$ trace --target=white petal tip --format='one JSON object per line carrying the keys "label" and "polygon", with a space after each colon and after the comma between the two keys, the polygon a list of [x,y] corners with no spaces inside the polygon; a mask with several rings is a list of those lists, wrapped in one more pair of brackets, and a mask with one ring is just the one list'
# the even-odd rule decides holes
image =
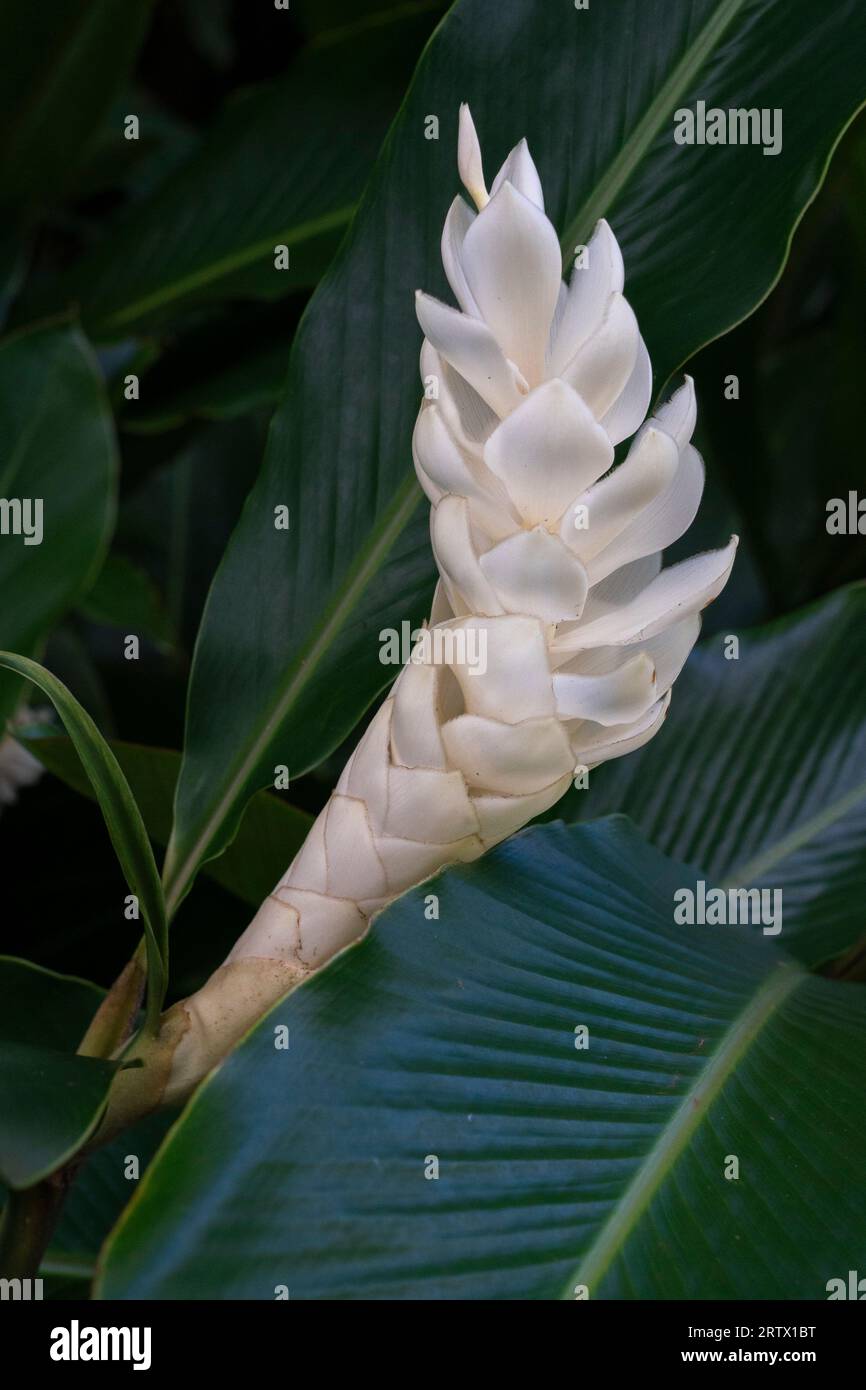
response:
{"label": "white petal tip", "polygon": [[480,210],[488,203],[488,195],[483,175],[482,157],[477,133],[468,103],[463,102],[459,109],[458,150],[458,170],[464,186]]}

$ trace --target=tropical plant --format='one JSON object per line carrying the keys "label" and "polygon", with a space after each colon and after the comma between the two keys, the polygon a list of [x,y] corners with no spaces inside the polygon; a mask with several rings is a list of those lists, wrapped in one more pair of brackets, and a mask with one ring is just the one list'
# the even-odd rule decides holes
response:
{"label": "tropical plant", "polygon": [[1,0],[0,33],[17,59],[0,74],[2,522],[0,805],[9,929],[0,960],[0,1179],[5,1186],[0,1273],[103,1298],[821,1298],[862,1256],[864,950],[866,499],[854,438],[863,355],[866,12],[849,0],[817,13],[802,0],[616,0],[585,6],[514,0],[301,3],[256,14],[243,5],[94,0],[36,7]]}

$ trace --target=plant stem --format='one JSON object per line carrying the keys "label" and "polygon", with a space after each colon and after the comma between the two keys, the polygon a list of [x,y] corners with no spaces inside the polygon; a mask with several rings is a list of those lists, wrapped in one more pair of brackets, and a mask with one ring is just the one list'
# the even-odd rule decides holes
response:
{"label": "plant stem", "polygon": [[36,1275],[58,1218],[67,1183],[60,1175],[55,1175],[25,1190],[9,1192],[0,1233],[0,1275],[4,1278],[31,1278]]}
{"label": "plant stem", "polygon": [[94,1016],[78,1049],[80,1054],[93,1057],[110,1058],[131,1035],[141,1004],[146,984],[146,949],[143,939],[137,950],[103,1000]]}

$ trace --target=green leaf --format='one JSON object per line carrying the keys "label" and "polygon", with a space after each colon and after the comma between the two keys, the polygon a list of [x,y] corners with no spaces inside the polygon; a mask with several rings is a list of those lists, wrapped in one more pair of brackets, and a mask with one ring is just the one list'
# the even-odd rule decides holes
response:
{"label": "green leaf", "polygon": [[[208,863],[205,873],[256,909],[281,877],[306,837],[314,818],[267,792],[259,792],[250,801],[236,839],[221,857]],[[150,836],[160,844],[167,844],[172,825],[174,792],[180,764],[180,753],[170,750],[116,741],[110,746],[128,782]],[[28,736],[15,736],[46,768],[78,792],[95,799],[94,790],[70,739],[39,734]]]}
{"label": "green leaf", "polygon": [[295,0],[293,12],[307,34],[316,37],[320,43],[338,41],[343,32],[368,25],[387,24],[399,15],[439,10],[443,8],[442,0]]}
{"label": "green leaf", "polygon": [[94,622],[122,629],[124,633],[134,634],[165,646],[172,645],[174,634],[157,588],[145,571],[120,554],[111,554],[106,559],[95,582],[79,606],[83,615]]}
{"label": "green leaf", "polygon": [[120,6],[113,0],[65,0],[63,5],[22,4],[19,0],[4,0],[0,7],[0,51],[7,55],[0,81],[0,201],[9,205],[56,200],[88,153],[93,134],[131,69],[150,16],[153,0],[128,0]]}
{"label": "green leaf", "polygon": [[[45,663],[69,688],[71,692],[88,711],[109,740],[115,736],[116,729],[103,677],[74,620],[65,622],[55,629],[46,645]],[[22,710],[14,728],[15,737],[33,726],[42,724],[42,712],[38,710]]]}
{"label": "green leaf", "polygon": [[254,345],[246,355],[212,371],[203,379],[180,383],[152,398],[148,387],[147,402],[125,413],[122,427],[129,432],[146,433],[171,428],[190,417],[218,420],[231,420],[260,408],[272,408],[278,403],[286,373],[290,345],[284,341],[276,344]]}
{"label": "green leaf", "polygon": [[[627,821],[618,818],[587,827],[534,827],[472,865],[450,871],[394,903],[362,941],[277,1006],[196,1094],[106,1247],[102,1297],[272,1299],[281,1284],[292,1298],[571,1298],[582,1283],[594,1298],[824,1298],[826,1281],[857,1267],[866,1233],[858,1176],[866,1159],[866,1125],[861,1076],[866,1027],[866,988],[809,976],[761,933],[744,926],[676,926],[673,895],[695,878],[646,844]],[[278,1025],[289,1028],[289,1049],[274,1046]],[[424,911],[430,892],[438,895],[438,921]],[[730,1178],[730,1155],[739,1159],[739,1179]]]}
{"label": "green leaf", "polygon": [[65,1162],[88,1138],[99,1120],[117,1064],[75,1055],[75,1051],[104,993],[88,982],[49,971],[5,955],[0,959],[0,1111],[4,1117],[0,1132],[0,1180],[16,1189],[31,1186]]}
{"label": "green leaf", "polygon": [[[82,1284],[89,1284],[93,1277],[100,1248],[137,1186],[176,1115],[174,1110],[156,1112],[88,1155],[69,1190],[48,1250],[40,1268],[40,1274],[50,1282],[47,1293],[50,1297],[66,1283],[69,1296],[83,1297]],[[138,1178],[131,1173],[130,1157],[138,1160]]]}
{"label": "green leaf", "polygon": [[[66,326],[43,328],[14,336],[0,344],[0,437],[4,441],[0,469],[0,497],[11,504],[6,533],[0,533],[0,591],[15,598],[0,606],[0,646],[32,656],[57,620],[91,584],[100,567],[114,519],[118,460],[112,418],[100,375],[87,342],[76,328]],[[0,682],[0,724],[13,711],[22,683],[5,674]],[[41,538],[37,524],[41,500]],[[21,504],[20,519],[13,504]]]}
{"label": "green leaf", "polygon": [[234,54],[234,42],[232,32],[232,0],[210,0],[204,7],[196,0],[181,0],[180,8],[190,41],[201,56],[216,69],[224,70],[231,66]]}
{"label": "green leaf", "polygon": [[[244,92],[232,101],[199,149],[160,185],[152,197],[117,218],[106,236],[56,288],[53,301],[79,304],[84,321],[97,336],[112,337],[159,321],[185,301],[244,296],[276,298],[299,286],[313,285],[325,269],[344,232],[432,19],[426,10],[395,16],[400,21],[358,33],[344,43],[324,45],[304,53],[283,79]],[[290,263],[287,270],[275,270],[275,246],[289,248]]]}
{"label": "green leaf", "polygon": [[6,228],[0,235],[0,327],[4,326],[10,307],[18,293],[26,275],[30,247],[19,234]]}
{"label": "green leaf", "polygon": [[167,922],[161,882],[142,817],[131,790],[114,754],[90,716],[59,680],[43,667],[25,657],[0,651],[0,667],[17,672],[49,697],[62,720],[93,786],[115,852],[131,892],[138,898],[147,947],[147,973],[148,981],[146,1027],[156,1029],[167,983],[168,951]]}
{"label": "green leaf", "polygon": [[51,971],[27,961],[0,954],[0,987],[3,999],[0,1021],[3,1036],[27,1046],[42,1047],[57,1051],[75,1052],[104,996],[104,991],[94,983]]}
{"label": "green leaf", "polygon": [[[594,218],[606,214],[624,248],[628,291],[650,349],[659,383],[700,346],[750,312],[779,275],[797,219],[819,185],[838,134],[866,94],[866,66],[850,59],[866,52],[866,10],[850,1],[816,13],[809,0],[794,0],[782,10],[775,0],[672,0],[662,8],[619,0],[587,10],[516,0],[497,6],[494,26],[486,0],[459,0],[430,41],[374,173],[350,235],[312,302],[296,335],[282,407],[274,417],[265,463],[214,582],[199,639],[191,680],[185,760],[178,789],[176,833],[167,858],[172,895],[182,895],[201,861],[231,839],[241,806],[279,760],[299,776],[341,742],[394,672],[379,662],[379,630],[424,617],[434,577],[426,516],[411,470],[411,433],[420,395],[417,374],[420,333],[414,318],[413,291],[419,286],[447,297],[438,256],[442,223],[457,186],[455,159],[458,102],[470,100],[490,171],[524,134],[540,167],[548,208],[557,227],[590,230]],[[785,109],[784,149],[770,159],[755,147],[693,147],[674,144],[674,111],[697,100]],[[291,508],[292,534],[274,531],[274,506]],[[425,115],[440,113],[440,140],[423,140]],[[809,44],[790,42],[803,29]],[[502,78],[519,69],[519,84]]]}
{"label": "green leaf", "polygon": [[[112,104],[88,153],[66,192],[66,200],[78,204],[94,197],[95,216],[87,224],[87,243],[101,231],[104,215],[99,213],[100,201],[108,192],[115,197],[121,196],[128,202],[137,201],[151,194],[156,186],[185,159],[189,157],[200,139],[193,127],[174,110],[166,108],[148,88],[133,82],[126,86]],[[124,121],[128,113],[139,117],[139,135],[137,139],[126,139]],[[160,44],[172,42],[164,32],[159,39]]]}
{"label": "green leaf", "polygon": [[138,486],[124,497],[119,514],[116,544],[151,575],[163,595],[173,628],[178,633],[185,652],[192,649],[211,581],[260,463],[266,430],[262,421],[252,417],[207,425],[190,437],[181,437],[180,451],[176,436],[139,437],[126,443],[125,467],[128,474],[131,460],[139,471]]}
{"label": "green leaf", "polygon": [[863,907],[866,887],[866,659],[862,637],[866,620],[866,584],[856,584],[768,626],[737,634],[739,657],[726,660],[727,634],[719,634],[696,649],[676,685],[666,725],[644,749],[590,772],[588,789],[569,792],[550,815],[583,821],[614,812],[625,812],[662,852],[701,867],[712,880],[732,885],[780,887],[784,896],[783,945],[810,966],[843,952],[866,935]]}

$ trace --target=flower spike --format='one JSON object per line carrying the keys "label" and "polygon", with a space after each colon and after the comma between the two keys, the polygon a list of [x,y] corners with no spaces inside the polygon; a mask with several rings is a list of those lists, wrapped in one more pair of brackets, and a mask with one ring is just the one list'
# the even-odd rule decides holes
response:
{"label": "flower spike", "polygon": [[[442,257],[458,308],[419,292],[416,311],[425,338],[421,359],[426,389],[414,436],[415,472],[431,507],[431,540],[440,578],[429,627],[363,736],[305,844],[222,966],[196,995],[175,1007],[176,1048],[165,1098],[181,1098],[279,996],[364,933],[372,916],[403,892],[454,861],[470,861],[553,805],[572,783],[576,768],[588,769],[642,747],[661,727],[677,676],[699,634],[701,609],[721,592],[732,567],[737,542],[662,570],[661,553],[692,525],[703,487],[703,463],[690,441],[697,412],[691,378],[647,421],[652,370],[634,313],[623,294],[623,260],[612,229],[602,220],[567,285],[562,281],[559,241],[545,212],[540,180],[524,140],[513,149],[487,192],[477,134],[468,106],[460,107],[458,172],[478,211],[457,198],[446,218]],[[635,434],[625,461],[613,468],[615,445]]]}

